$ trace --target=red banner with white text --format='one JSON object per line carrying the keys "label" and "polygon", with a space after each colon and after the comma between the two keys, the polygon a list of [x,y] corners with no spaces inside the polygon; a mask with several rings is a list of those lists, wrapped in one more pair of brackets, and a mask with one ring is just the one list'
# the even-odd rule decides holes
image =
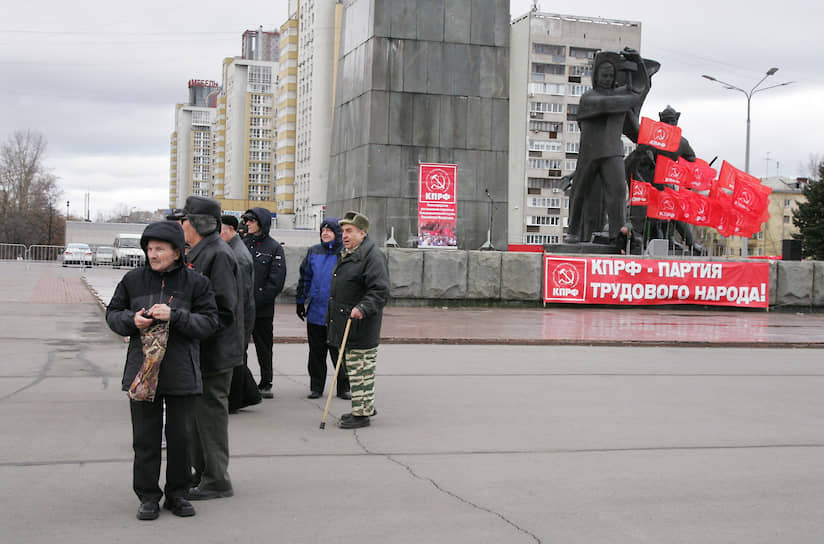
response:
{"label": "red banner with white text", "polygon": [[457,176],[457,164],[419,164],[418,235],[418,247],[434,247],[457,248],[457,192],[456,188]]}
{"label": "red banner with white text", "polygon": [[758,308],[768,308],[769,262],[715,262],[589,257],[563,257],[544,254],[544,302],[560,302],[588,304],[649,305],[674,304],[692,304]]}

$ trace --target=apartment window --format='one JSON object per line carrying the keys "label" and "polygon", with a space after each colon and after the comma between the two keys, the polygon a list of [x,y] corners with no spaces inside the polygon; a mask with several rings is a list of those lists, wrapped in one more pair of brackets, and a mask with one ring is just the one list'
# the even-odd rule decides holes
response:
{"label": "apartment window", "polygon": [[592,88],[590,85],[576,84],[569,84],[569,96],[580,96]]}
{"label": "apartment window", "polygon": [[560,218],[557,216],[527,216],[526,221],[526,225],[531,226],[560,226]]}
{"label": "apartment window", "polygon": [[248,91],[255,93],[272,93],[272,67],[268,66],[250,65],[248,71]]}
{"label": "apartment window", "polygon": [[192,111],[192,126],[207,126],[211,124],[211,120],[210,115],[208,111]]}
{"label": "apartment window", "polygon": [[553,45],[549,44],[533,43],[533,52],[537,54],[557,56],[565,56],[565,47],[561,45]]}
{"label": "apartment window", "polygon": [[[537,74],[564,75],[565,71],[565,65],[559,64],[537,63],[532,63],[531,71],[533,75]],[[563,54],[562,50],[559,54]]]}
{"label": "apartment window", "polygon": [[530,102],[530,111],[534,112],[555,113],[564,113],[564,104],[560,103],[534,102]]}
{"label": "apartment window", "polygon": [[566,129],[568,133],[580,133],[580,127],[577,122],[578,121],[569,121],[566,125]]}
{"label": "apartment window", "polygon": [[789,224],[790,222],[790,216],[784,216],[783,219],[783,223],[785,224]]}
{"label": "apartment window", "polygon": [[792,202],[793,201],[789,199],[785,199],[784,202],[784,207],[788,207],[791,206]]}
{"label": "apartment window", "polygon": [[524,239],[524,243],[529,245],[559,244],[559,236],[555,235],[531,234],[525,234]]}
{"label": "apartment window", "polygon": [[556,133],[561,132],[562,124],[558,122],[548,121],[529,121],[529,129],[533,131],[552,132]]}
{"label": "apartment window", "polygon": [[592,76],[592,66],[588,64],[582,65],[573,65],[569,66],[569,75],[578,77],[585,76]]}
{"label": "apartment window", "polygon": [[579,153],[580,146],[580,142],[566,142],[566,148],[565,148],[567,153]]}
{"label": "apartment window", "polygon": [[529,84],[529,92],[535,94],[547,94],[551,95],[564,96],[565,92],[565,84],[549,83],[536,83],[534,82]]}
{"label": "apartment window", "polygon": [[536,151],[559,152],[562,150],[562,146],[561,142],[557,141],[539,140],[530,140],[529,145],[529,151]]}
{"label": "apartment window", "polygon": [[567,159],[565,162],[565,170],[569,170],[574,171],[577,167],[577,159]]}
{"label": "apartment window", "polygon": [[529,197],[527,203],[528,207],[549,208],[559,208],[561,203],[561,199],[556,197]]}
{"label": "apartment window", "polygon": [[529,158],[529,167],[536,169],[547,169],[560,170],[562,161],[558,159],[537,159]]}
{"label": "apartment window", "polygon": [[569,56],[575,58],[594,59],[597,49],[584,48],[576,47],[570,47]]}

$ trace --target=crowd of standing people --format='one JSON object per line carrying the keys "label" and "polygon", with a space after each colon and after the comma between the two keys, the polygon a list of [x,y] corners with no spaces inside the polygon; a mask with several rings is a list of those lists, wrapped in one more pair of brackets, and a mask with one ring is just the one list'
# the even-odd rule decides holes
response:
{"label": "crowd of standing people", "polygon": [[[181,517],[196,515],[191,501],[232,497],[235,493],[229,474],[229,413],[274,397],[273,382],[274,303],[287,278],[283,247],[270,235],[272,213],[263,207],[250,208],[240,218],[221,214],[220,203],[208,197],[189,196],[183,209],[173,210],[166,220],[148,225],[141,236],[141,246],[146,255],[145,265],[129,271],[119,282],[107,309],[106,320],[112,331],[130,338],[122,384],[130,399],[134,457],[132,486],[139,500],[138,520],[154,520],[160,515],[160,499],[166,496],[162,507]],[[348,211],[340,221],[328,217],[321,225],[319,244],[310,247],[301,265],[296,298],[298,318],[307,321],[309,398],[320,398],[325,386],[328,354],[334,364],[343,349],[336,391],[339,398],[351,399],[353,412],[343,415],[338,426],[347,430],[368,426],[374,410],[374,378],[383,307],[388,299],[389,283],[385,257],[368,236],[369,220],[364,214]],[[256,384],[247,363],[247,347],[252,340],[260,368],[260,381]],[[165,488],[159,488],[164,430],[167,453]],[[350,323],[349,340],[343,344],[345,323]]]}

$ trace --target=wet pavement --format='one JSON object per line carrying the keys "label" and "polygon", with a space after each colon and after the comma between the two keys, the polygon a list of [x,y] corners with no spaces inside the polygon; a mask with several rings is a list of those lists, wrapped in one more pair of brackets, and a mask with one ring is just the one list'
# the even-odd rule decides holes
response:
{"label": "wet pavement", "polygon": [[[450,307],[414,307],[389,305],[385,310],[382,331],[382,343],[528,344],[642,345],[770,347],[824,347],[824,314],[757,310],[723,310],[685,305],[677,308],[593,307],[574,305],[530,308]],[[296,317],[294,306],[290,304],[277,304],[275,314],[275,341],[281,343],[306,342],[305,324]],[[109,301],[117,283],[126,271],[107,268],[84,270],[83,275],[90,288],[104,304]]]}

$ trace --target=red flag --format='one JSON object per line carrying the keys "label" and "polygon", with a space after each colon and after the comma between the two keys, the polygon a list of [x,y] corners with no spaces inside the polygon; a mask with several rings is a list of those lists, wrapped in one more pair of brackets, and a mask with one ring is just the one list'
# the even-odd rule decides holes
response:
{"label": "red flag", "polygon": [[759,231],[761,227],[761,221],[739,211],[734,208],[728,211],[727,215],[730,221],[732,228],[732,235],[746,237],[751,237],[754,233]]}
{"label": "red flag", "polygon": [[630,205],[647,205],[649,201],[649,195],[652,188],[650,184],[644,182],[640,182],[634,179],[631,179],[631,186]]}
{"label": "red flag", "polygon": [[759,183],[755,183],[743,177],[737,177],[733,190],[732,201],[732,206],[741,212],[751,216],[760,218],[768,207],[769,203],[769,195],[772,189]]}
{"label": "red flag", "polygon": [[656,121],[643,116],[640,126],[638,144],[645,144],[663,151],[677,151],[680,145],[681,135],[681,130],[679,127]]}
{"label": "red flag", "polygon": [[736,169],[731,164],[723,160],[720,172],[716,181],[718,187],[729,190],[733,189],[735,182],[735,173]]}
{"label": "red flag", "polygon": [[681,186],[687,184],[691,175],[690,169],[680,160],[677,162],[663,155],[659,155],[656,159],[656,165],[654,181],[657,184],[669,184]]}
{"label": "red flag", "polygon": [[703,195],[690,191],[692,194],[691,198],[692,219],[691,224],[702,226],[707,226],[711,224],[710,220],[712,208],[710,199]]}
{"label": "red flag", "polygon": [[687,187],[694,190],[701,191],[710,189],[712,181],[715,179],[716,174],[716,170],[709,166],[707,162],[697,157],[694,163],[687,162],[691,169],[692,173],[692,179],[688,182]]}
{"label": "red flag", "polygon": [[677,196],[681,210],[681,215],[679,220],[692,224],[695,224],[695,218],[698,211],[701,210],[701,202],[697,199],[703,196],[690,190],[684,189],[683,187],[677,192]]}
{"label": "red flag", "polygon": [[[733,226],[730,221],[729,213],[732,209],[729,200],[729,196],[725,199],[708,199],[710,206],[710,213],[708,225],[714,228],[724,236],[729,236],[733,235]],[[721,192],[722,195],[726,196],[725,193]]]}
{"label": "red flag", "polygon": [[650,217],[665,220],[678,220],[681,213],[681,209],[675,191],[665,187],[663,191],[650,191],[649,200],[647,211],[647,216]]}

